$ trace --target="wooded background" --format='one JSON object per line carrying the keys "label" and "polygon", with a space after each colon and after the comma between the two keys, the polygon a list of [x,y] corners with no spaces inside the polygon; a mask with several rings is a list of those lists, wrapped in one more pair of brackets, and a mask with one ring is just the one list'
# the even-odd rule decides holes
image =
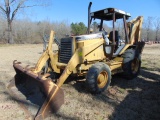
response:
{"label": "wooded background", "polygon": [[[44,3],[44,1],[39,2],[39,4],[34,4],[30,5],[26,4],[29,0],[3,0],[1,1],[0,2],[0,43],[11,43],[11,44],[15,43],[19,43],[23,44],[28,43],[42,43],[45,37],[43,36],[48,36],[51,30],[54,30],[56,33],[56,37],[59,39],[66,36],[67,35],[76,35],[85,34],[87,30],[87,27],[83,22],[75,23],[74,22],[65,20],[52,22],[51,21],[44,18],[44,20],[42,21],[38,21],[34,22],[29,19],[16,19],[19,14],[17,14],[23,11],[20,10],[24,10],[23,12],[25,12],[29,7],[42,6],[46,6],[44,5],[49,3]],[[160,41],[160,17],[151,16],[144,20],[142,28],[141,40],[148,41]],[[121,39],[124,39],[124,36],[123,23],[118,21],[117,23],[116,21],[116,28],[119,32]],[[95,21],[91,26],[95,33],[97,30],[97,25],[100,24]],[[107,25],[109,24],[104,24],[104,26],[105,30],[109,32],[112,29]],[[86,17],[88,16],[83,16]]]}

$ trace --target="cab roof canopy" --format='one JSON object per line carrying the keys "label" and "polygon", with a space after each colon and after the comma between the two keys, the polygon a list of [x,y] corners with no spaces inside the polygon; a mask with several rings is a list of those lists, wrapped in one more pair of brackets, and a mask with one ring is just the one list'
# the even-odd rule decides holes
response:
{"label": "cab roof canopy", "polygon": [[94,12],[91,13],[91,18],[96,19],[100,19],[110,21],[108,20],[113,20],[113,15],[115,12],[115,19],[122,19],[124,14],[125,15],[127,20],[130,16],[131,17],[130,13],[126,13],[125,11],[119,10],[115,8],[107,8],[105,9]]}

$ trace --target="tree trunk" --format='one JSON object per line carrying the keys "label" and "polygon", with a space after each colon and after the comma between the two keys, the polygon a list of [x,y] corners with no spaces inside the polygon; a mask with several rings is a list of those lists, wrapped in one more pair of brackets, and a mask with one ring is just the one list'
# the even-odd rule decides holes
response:
{"label": "tree trunk", "polygon": [[14,44],[14,41],[12,31],[12,23],[9,19],[8,24],[8,43],[10,44]]}
{"label": "tree trunk", "polygon": [[150,36],[149,30],[147,30],[147,41],[149,41],[149,34]]}
{"label": "tree trunk", "polygon": [[158,37],[159,29],[156,29],[156,33],[155,37],[156,41],[158,41]]}

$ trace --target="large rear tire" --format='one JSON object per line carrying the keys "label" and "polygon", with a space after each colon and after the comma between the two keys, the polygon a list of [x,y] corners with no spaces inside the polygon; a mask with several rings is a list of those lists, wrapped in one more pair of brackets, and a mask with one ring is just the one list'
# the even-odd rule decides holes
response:
{"label": "large rear tire", "polygon": [[111,71],[109,67],[109,66],[104,63],[100,62],[97,63],[91,66],[87,74],[86,81],[87,88],[89,88],[89,90],[91,93],[98,94],[104,91],[109,85],[111,81]]}
{"label": "large rear tire", "polygon": [[137,77],[140,71],[141,63],[141,59],[140,54],[137,58],[135,54],[137,53],[136,52],[134,49],[130,49],[126,50],[126,51],[123,55],[123,59],[124,57],[123,62],[122,68],[124,72],[123,73],[125,78],[129,80],[134,78]]}

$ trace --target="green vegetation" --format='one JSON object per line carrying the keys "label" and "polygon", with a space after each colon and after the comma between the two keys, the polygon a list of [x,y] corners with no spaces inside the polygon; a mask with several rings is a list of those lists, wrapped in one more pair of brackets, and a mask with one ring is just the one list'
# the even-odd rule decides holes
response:
{"label": "green vegetation", "polygon": [[87,30],[87,28],[83,22],[79,22],[81,23],[72,23],[71,26],[72,32],[71,30],[72,34],[77,35],[86,34]]}

